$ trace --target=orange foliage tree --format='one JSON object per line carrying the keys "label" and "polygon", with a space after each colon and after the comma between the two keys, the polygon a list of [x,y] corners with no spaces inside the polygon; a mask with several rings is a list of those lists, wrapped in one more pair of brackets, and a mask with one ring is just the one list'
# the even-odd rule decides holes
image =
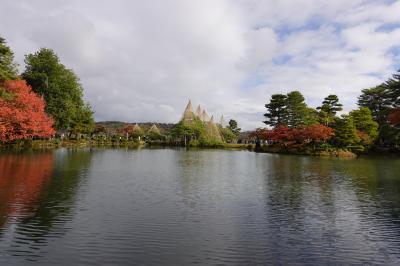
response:
{"label": "orange foliage tree", "polygon": [[324,142],[330,139],[334,134],[334,130],[331,128],[320,124],[317,124],[306,127],[295,128],[291,128],[284,126],[279,126],[271,130],[265,129],[258,129],[252,133],[252,136],[261,139],[270,141],[274,143],[284,144],[285,146],[295,144],[300,144],[315,143]]}
{"label": "orange foliage tree", "polygon": [[45,103],[43,99],[32,91],[31,87],[27,85],[25,81],[21,80],[14,80],[12,81],[5,81],[0,87],[3,95],[8,95],[5,97],[0,95],[0,141],[5,143],[13,141],[13,140],[37,137],[49,137],[55,134],[55,130],[53,128],[53,119],[45,113]]}

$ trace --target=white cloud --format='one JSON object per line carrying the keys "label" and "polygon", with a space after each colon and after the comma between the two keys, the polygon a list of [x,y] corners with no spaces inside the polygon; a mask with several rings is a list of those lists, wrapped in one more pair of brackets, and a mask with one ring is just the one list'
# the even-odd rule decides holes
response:
{"label": "white cloud", "polygon": [[262,126],[264,105],[271,94],[297,89],[303,92],[309,103],[315,106],[329,93],[337,93],[348,108],[353,108],[360,89],[378,84],[396,70],[399,53],[393,52],[400,48],[400,31],[399,2],[354,0],[325,1],[321,0],[232,0],[189,1],[185,0],[149,1],[17,1],[5,0],[0,11],[0,34],[6,38],[15,52],[18,61],[23,67],[23,56],[42,47],[52,47],[60,57],[63,63],[77,72],[85,89],[85,96],[95,109],[97,120],[149,121],[174,122],[178,120],[188,99],[201,104],[218,117],[223,112],[227,118],[234,118],[246,129]]}

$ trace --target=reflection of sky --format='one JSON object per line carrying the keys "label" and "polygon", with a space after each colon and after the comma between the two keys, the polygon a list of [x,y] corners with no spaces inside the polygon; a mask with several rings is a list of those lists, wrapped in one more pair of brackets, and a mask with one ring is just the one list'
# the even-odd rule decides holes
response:
{"label": "reflection of sky", "polygon": [[[43,264],[94,264],[118,265],[132,263],[151,265],[168,264],[172,265],[203,264],[284,264],[303,263],[320,265],[325,264],[352,264],[373,263],[390,264],[400,259],[398,238],[399,234],[400,180],[397,174],[400,170],[399,158],[375,158],[344,159],[265,154],[245,151],[166,149],[105,149],[90,151],[65,151],[54,156],[58,159],[53,170],[53,177],[49,179],[29,217],[25,217],[6,228],[1,235],[0,252],[7,254],[22,254],[31,246],[37,249],[32,252],[38,257],[29,257]],[[0,257],[1,264],[8,257]]]}

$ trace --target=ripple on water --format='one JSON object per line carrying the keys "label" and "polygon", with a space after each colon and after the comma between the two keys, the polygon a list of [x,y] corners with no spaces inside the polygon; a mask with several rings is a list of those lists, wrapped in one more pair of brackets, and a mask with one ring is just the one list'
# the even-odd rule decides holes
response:
{"label": "ripple on water", "polygon": [[[0,265],[19,265],[23,264],[44,265],[186,265],[190,264],[229,265],[301,264],[314,265],[332,264],[337,265],[361,264],[398,265],[400,256],[400,190],[399,163],[398,159],[378,160],[342,160],[223,151],[195,151],[156,149],[136,151],[115,150],[55,151],[53,161],[50,155],[43,156],[48,170],[39,172],[45,176],[30,177],[29,186],[11,183],[26,182],[23,178],[0,177]],[[29,159],[37,162],[43,157],[6,158],[29,166]]]}

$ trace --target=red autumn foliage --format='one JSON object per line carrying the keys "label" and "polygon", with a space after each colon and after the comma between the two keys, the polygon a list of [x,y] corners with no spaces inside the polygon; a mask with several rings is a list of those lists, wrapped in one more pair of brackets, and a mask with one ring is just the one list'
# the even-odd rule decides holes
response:
{"label": "red autumn foliage", "polygon": [[31,87],[27,85],[25,81],[21,80],[15,80],[13,81],[5,81],[0,87],[4,91],[12,97],[0,97],[0,142],[10,142],[14,140],[36,137],[49,137],[55,134],[55,131],[52,126],[54,120],[45,113],[45,103],[43,99],[32,91]]}
{"label": "red autumn foliage", "polygon": [[260,139],[265,140],[267,139],[267,135],[270,130],[263,128],[257,128],[255,131],[251,132],[249,136],[252,138],[256,138]]}
{"label": "red autumn foliage", "polygon": [[320,124],[316,124],[300,129],[298,129],[304,140],[314,142],[328,141],[334,134],[334,130],[331,128]]}
{"label": "red autumn foliage", "polygon": [[395,125],[399,125],[400,123],[400,108],[398,108],[394,110],[389,114],[388,119],[391,124]]}
{"label": "red autumn foliage", "polygon": [[125,125],[121,130],[122,133],[127,134],[131,134],[133,131],[134,127],[131,125]]}
{"label": "red autumn foliage", "polygon": [[252,134],[253,137],[257,137],[264,140],[270,141],[274,143],[282,143],[286,145],[297,143],[302,144],[313,142],[321,142],[329,140],[334,134],[334,130],[332,128],[319,124],[306,127],[298,128],[291,128],[284,126],[279,126],[272,130],[264,129],[258,129],[254,132]]}

